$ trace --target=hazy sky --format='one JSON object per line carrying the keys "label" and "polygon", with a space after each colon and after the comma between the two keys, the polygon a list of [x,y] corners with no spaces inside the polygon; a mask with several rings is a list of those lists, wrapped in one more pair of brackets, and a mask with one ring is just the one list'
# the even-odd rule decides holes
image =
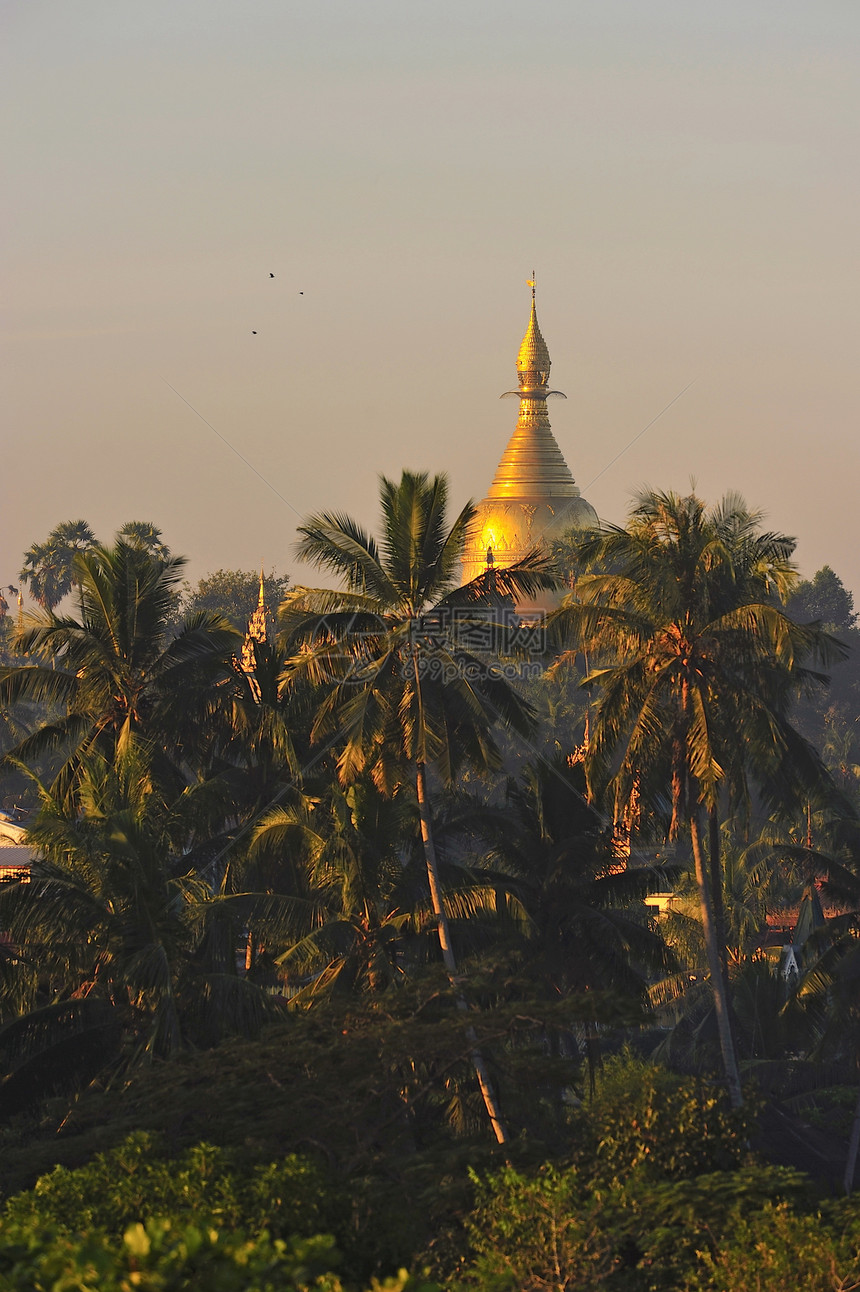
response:
{"label": "hazy sky", "polygon": [[[4,166],[4,424],[0,585],[16,581],[24,549],[63,519],[85,517],[105,539],[126,519],[154,520],[196,577],[218,567],[274,566],[308,583],[316,578],[291,555],[298,519],[317,508],[347,510],[374,524],[377,476],[407,467],[449,472],[455,503],[484,495],[516,419],[516,405],[497,398],[515,384],[514,359],[528,316],[527,276],[536,268],[540,322],[553,358],[552,384],[569,395],[551,406],[554,431],[577,481],[602,516],[622,522],[631,491],[642,484],[685,490],[692,476],[707,499],[737,488],[778,528],[797,536],[804,574],[829,562],[859,599],[860,4],[851,0],[403,0],[4,0],[0,81],[7,132]],[[692,380],[693,386],[603,475],[609,461]],[[268,485],[237,457],[192,408],[245,456]]]}

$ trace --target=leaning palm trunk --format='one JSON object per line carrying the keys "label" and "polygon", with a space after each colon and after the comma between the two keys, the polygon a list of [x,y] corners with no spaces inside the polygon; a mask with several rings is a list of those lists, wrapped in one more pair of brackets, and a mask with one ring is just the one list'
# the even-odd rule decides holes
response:
{"label": "leaning palm trunk", "polygon": [[855,1106],[848,1148],[846,1164],[843,1180],[845,1194],[850,1194],[853,1189],[858,1153],[860,1149],[860,1096],[859,1094]]}
{"label": "leaning palm trunk", "polygon": [[713,907],[715,928],[719,947],[724,979],[728,982],[728,960],[721,855],[721,847],[719,818],[715,809],[711,808],[708,812],[709,858],[710,890]]}
{"label": "leaning palm trunk", "polygon": [[[426,789],[426,773],[424,763],[416,763],[416,786],[422,839],[432,903],[444,965],[453,986],[457,981],[457,966],[443,903]],[[466,1037],[470,1047],[470,1056],[493,1131],[499,1144],[506,1144],[509,1137],[483,1055],[478,1045],[474,1028],[469,1024],[466,1028]],[[467,1002],[458,990],[457,1006],[460,1011],[468,1012]]]}
{"label": "leaning palm trunk", "polygon": [[738,1108],[744,1104],[739,1071],[731,1027],[728,993],[723,971],[723,966],[703,852],[700,812],[698,806],[691,810],[689,821],[696,880],[699,895],[703,929],[725,1076],[730,1100],[733,1107]]}
{"label": "leaning palm trunk", "polygon": [[738,1050],[736,1017],[731,997],[729,980],[726,918],[723,888],[723,878],[720,825],[717,809],[711,808],[708,812],[709,844],[710,888],[713,905],[715,929],[720,955],[723,980],[728,1004],[729,1026],[733,1050],[737,1063]]}

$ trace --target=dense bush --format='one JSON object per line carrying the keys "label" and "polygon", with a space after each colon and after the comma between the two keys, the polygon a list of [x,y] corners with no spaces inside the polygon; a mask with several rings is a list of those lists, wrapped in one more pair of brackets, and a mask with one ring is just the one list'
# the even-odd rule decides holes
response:
{"label": "dense bush", "polygon": [[[818,1281],[808,1286],[839,1289],[852,1283],[820,1282],[827,1270],[842,1279],[858,1269],[856,1233],[860,1228],[860,1202],[818,1208],[809,1180],[798,1171],[756,1163],[746,1148],[750,1127],[711,1087],[626,1055],[607,1062],[592,1100],[573,1114],[574,1145],[567,1166],[546,1165],[535,1171],[507,1168],[475,1178],[476,1206],[465,1222],[469,1250],[461,1268],[460,1287],[478,1292],[564,1292],[601,1286],[621,1292],[672,1292],[712,1287],[728,1292],[762,1292],[766,1287],[807,1286],[803,1280],[785,1280],[793,1259],[799,1269],[816,1268]],[[783,1236],[768,1247],[768,1225],[779,1219]]]}
{"label": "dense bush", "polygon": [[805,1177],[787,1168],[753,1166],[682,1180],[654,1182],[637,1173],[628,1183],[611,1189],[587,1185],[575,1167],[565,1171],[549,1166],[531,1175],[508,1168],[479,1180],[477,1205],[467,1222],[471,1252],[457,1285],[464,1292],[563,1292],[603,1286],[616,1292],[684,1292],[711,1287],[721,1292],[776,1292],[790,1286],[839,1292],[860,1283],[860,1203],[815,1207],[807,1197]]}
{"label": "dense bush", "polygon": [[[339,1262],[336,1251],[327,1236],[274,1240],[266,1233],[250,1237],[241,1232],[228,1233],[203,1226],[176,1227],[168,1220],[155,1219],[129,1226],[121,1238],[98,1230],[84,1235],[45,1231],[33,1223],[0,1245],[0,1292],[203,1292],[327,1292],[342,1292],[343,1284],[331,1267]],[[439,1292],[430,1284],[417,1282],[404,1273],[383,1282],[373,1281],[372,1292]]]}
{"label": "dense bush", "polygon": [[[205,1288],[209,1292],[277,1292],[312,1288],[322,1292],[339,1292],[341,1259],[329,1231],[344,1222],[344,1202],[312,1161],[296,1155],[250,1169],[236,1169],[228,1151],[203,1142],[173,1159],[164,1158],[159,1140],[151,1134],[138,1131],[117,1148],[74,1170],[57,1167],[31,1190],[9,1199],[0,1216],[0,1292],[82,1292],[91,1288],[103,1292],[168,1292]],[[420,1286],[403,1275],[373,1287],[393,1292]]]}
{"label": "dense bush", "polygon": [[572,1136],[574,1161],[590,1178],[610,1184],[628,1178],[633,1171],[654,1179],[677,1179],[708,1171],[731,1169],[739,1165],[745,1156],[751,1128],[751,1113],[731,1111],[722,1089],[698,1079],[681,1077],[656,1064],[625,1054],[607,1061],[599,1075],[594,1095],[575,1115]]}
{"label": "dense bush", "polygon": [[73,1170],[59,1166],[38,1180],[34,1189],[11,1198],[0,1213],[3,1230],[37,1224],[61,1230],[86,1232],[94,1228],[121,1234],[129,1224],[169,1215],[174,1226],[201,1224],[256,1233],[265,1229],[276,1237],[292,1235],[310,1236],[336,1228],[337,1198],[318,1167],[309,1159],[292,1154],[277,1162],[237,1171],[227,1150],[202,1142],[173,1159],[166,1158],[157,1136],[147,1132],[135,1132],[116,1149],[97,1155],[91,1163]]}
{"label": "dense bush", "polygon": [[802,1289],[806,1292],[849,1292],[860,1287],[860,1217],[856,1204],[840,1204],[824,1208],[822,1213],[800,1215],[786,1203],[767,1206],[747,1217],[739,1216],[728,1238],[716,1251],[703,1253],[701,1283],[697,1285],[718,1292],[783,1292],[788,1288]]}
{"label": "dense bush", "polygon": [[556,1289],[560,1292],[602,1284],[613,1268],[612,1243],[601,1218],[599,1200],[585,1189],[575,1169],[563,1172],[549,1165],[533,1176],[523,1175],[511,1167],[477,1181],[477,1206],[467,1222],[473,1262],[464,1277],[464,1286],[494,1292],[517,1292],[521,1289]]}
{"label": "dense bush", "polygon": [[397,1187],[369,1198],[380,1186],[373,1175],[336,1175],[307,1156],[288,1154],[269,1164],[246,1162],[236,1150],[200,1142],[168,1158],[159,1135],[139,1131],[78,1169],[55,1167],[30,1190],[10,1198],[0,1212],[0,1292],[193,1292],[342,1292],[367,1287],[371,1271],[431,1266],[435,1284],[402,1273],[372,1287],[379,1292],[570,1292],[602,1287],[609,1292],[776,1292],[790,1286],[824,1292],[843,1292],[860,1284],[860,1198],[822,1202],[800,1171],[760,1164],[747,1150],[749,1127],[705,1084],[624,1055],[607,1062],[592,1099],[571,1111],[565,1150],[554,1163],[539,1163],[527,1141],[511,1146],[511,1162],[469,1171],[443,1144],[405,1161],[388,1151],[379,1165],[397,1175]]}

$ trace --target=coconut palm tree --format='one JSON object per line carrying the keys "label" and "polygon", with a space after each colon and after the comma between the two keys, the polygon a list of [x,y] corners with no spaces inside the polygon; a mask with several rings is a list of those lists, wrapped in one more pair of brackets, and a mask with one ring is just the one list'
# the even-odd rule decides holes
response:
{"label": "coconut palm tree", "polygon": [[50,720],[6,756],[29,765],[46,758],[53,761],[56,787],[74,792],[82,756],[94,749],[109,757],[133,737],[146,737],[152,744],[159,775],[169,775],[177,792],[186,778],[177,769],[205,737],[207,710],[219,688],[225,688],[233,676],[232,658],[240,636],[220,617],[202,613],[191,616],[170,641],[166,631],[184,561],[177,557],[162,560],[120,541],[114,547],[97,547],[77,555],[74,568],[78,589],[77,616],[59,616],[50,610],[31,618],[16,637],[17,649],[53,664],[31,664],[0,669],[0,700],[8,704],[27,699],[50,705]]}
{"label": "coconut palm tree", "polygon": [[[491,728],[499,721],[523,732],[530,728],[531,711],[495,664],[493,656],[469,647],[478,608],[484,609],[483,630],[503,631],[502,597],[532,595],[557,584],[547,561],[535,553],[507,570],[498,570],[462,588],[457,587],[462,553],[476,510],[468,503],[449,528],[446,519],[448,492],[445,477],[405,472],[399,482],[381,478],[382,533],[379,543],[348,516],[326,513],[311,517],[300,528],[299,556],[341,579],[342,591],[297,589],[282,605],[281,618],[285,641],[296,651],[294,672],[328,688],[314,727],[314,738],[339,743],[339,776],[346,785],[368,772],[379,787],[390,791],[408,775],[415,787],[429,889],[443,961],[452,981],[459,977],[433,839],[426,770],[431,767],[448,783],[464,762],[490,768],[500,761]],[[501,1143],[508,1138],[482,1055],[475,1045],[471,1055],[494,1132]]]}
{"label": "coconut palm tree", "polygon": [[528,921],[523,926],[526,952],[536,973],[555,997],[597,990],[616,991],[641,1002],[645,998],[649,977],[672,964],[663,940],[652,930],[642,898],[649,892],[666,889],[666,872],[649,867],[621,871],[613,858],[610,833],[600,815],[587,803],[581,765],[571,766],[563,755],[527,766],[519,782],[509,783],[504,811],[488,832],[488,862],[513,878]]}
{"label": "coconut palm tree", "polygon": [[296,873],[291,945],[275,959],[297,999],[313,1000],[319,997],[361,991],[379,992],[403,979],[406,969],[405,950],[422,924],[423,893],[415,881],[414,867],[404,864],[403,850],[413,826],[414,802],[406,786],[389,798],[382,795],[367,777],[343,789],[335,782],[319,797],[285,807],[277,806],[263,816],[255,831],[250,860],[265,868],[265,859],[291,857]]}
{"label": "coconut palm tree", "polygon": [[[303,999],[311,1000],[336,992],[380,992],[402,983],[426,963],[434,930],[433,914],[427,903],[426,872],[417,839],[417,808],[413,788],[405,781],[393,794],[383,795],[366,774],[345,788],[329,782],[320,794],[292,806],[274,808],[258,822],[249,859],[265,869],[265,858],[289,859],[302,878],[295,888],[303,895],[295,901],[291,945],[276,961]],[[436,840],[446,917],[451,925],[462,924],[472,931],[481,915],[495,920],[505,908],[504,877],[489,873],[485,864],[468,867],[460,858],[461,849],[448,850]]]}
{"label": "coconut palm tree", "polygon": [[[580,542],[580,560],[593,572],[579,576],[576,592],[557,613],[552,628],[558,643],[587,651],[595,665],[585,683],[598,689],[585,765],[593,793],[609,792],[619,816],[637,782],[645,798],[669,790],[671,839],[685,827],[690,839],[724,1067],[732,1103],[741,1104],[742,1093],[730,1021],[721,912],[722,877],[719,856],[719,813],[727,799],[741,812],[750,805],[754,788],[773,808],[821,791],[827,779],[818,755],[793,729],[788,719],[790,701],[802,687],[827,680],[801,661],[827,662],[843,657],[842,647],[815,625],[795,626],[779,605],[797,579],[791,559],[794,540],[761,530],[761,516],[732,494],[711,510],[697,497],[645,490],[637,497],[626,528],[608,527]],[[709,819],[710,869],[706,861],[703,815]]]}

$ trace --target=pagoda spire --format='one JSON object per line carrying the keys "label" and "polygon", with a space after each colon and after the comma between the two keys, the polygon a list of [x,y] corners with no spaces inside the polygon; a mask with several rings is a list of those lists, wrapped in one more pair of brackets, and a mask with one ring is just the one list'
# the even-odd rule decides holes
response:
{"label": "pagoda spire", "polygon": [[551,362],[548,346],[541,332],[537,316],[535,278],[528,280],[532,295],[530,316],[517,356],[518,389],[504,393],[500,398],[517,397],[521,401],[517,425],[499,464],[488,497],[539,496],[579,496],[579,490],[552,433],[547,407],[547,398],[554,397],[566,398],[562,391],[548,390]]}
{"label": "pagoda spire", "polygon": [[263,566],[261,566],[259,591],[257,607],[249,618],[241,655],[241,668],[248,678],[250,687],[255,699],[259,702],[260,696],[260,688],[255,676],[257,661],[256,645],[266,645],[270,640],[270,613],[265,601],[265,596]]}

